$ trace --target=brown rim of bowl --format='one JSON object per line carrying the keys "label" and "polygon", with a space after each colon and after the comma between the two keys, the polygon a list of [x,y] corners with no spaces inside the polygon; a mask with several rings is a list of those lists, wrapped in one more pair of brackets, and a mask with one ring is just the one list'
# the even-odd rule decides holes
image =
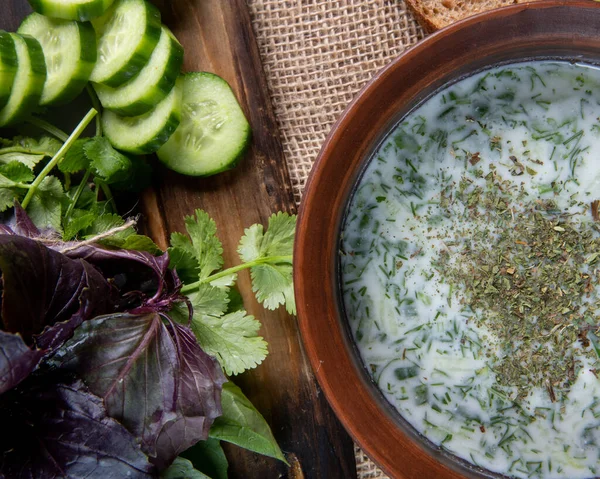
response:
{"label": "brown rim of bowl", "polygon": [[353,342],[346,328],[339,296],[337,257],[339,234],[347,202],[369,155],[400,118],[439,88],[468,74],[497,64],[535,59],[562,59],[600,64],[600,6],[589,0],[546,0],[529,4],[518,4],[469,18],[432,35],[407,51],[374,76],[346,109],[332,129],[311,172],[300,209],[295,247],[294,281],[300,327],[305,347],[320,385],[337,416],[355,441],[391,477],[404,479],[480,477],[504,477],[474,467],[422,439],[400,416],[383,397],[371,380],[357,355]]}

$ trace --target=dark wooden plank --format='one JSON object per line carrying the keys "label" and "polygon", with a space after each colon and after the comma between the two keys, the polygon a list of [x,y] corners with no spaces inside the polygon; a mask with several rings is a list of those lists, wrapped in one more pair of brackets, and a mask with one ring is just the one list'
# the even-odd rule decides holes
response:
{"label": "dark wooden plank", "polygon": [[[165,246],[170,232],[184,230],[183,217],[198,208],[206,210],[216,221],[224,247],[226,267],[240,262],[236,252],[237,244],[245,228],[256,222],[266,223],[271,213],[281,210],[291,212],[295,210],[290,183],[247,6],[243,0],[157,0],[165,23],[170,26],[185,47],[185,70],[209,70],[224,77],[236,92],[253,128],[254,136],[250,150],[237,170],[206,179],[186,178],[168,171],[156,164],[154,187],[143,194],[141,202],[145,229],[161,246]],[[265,311],[254,299],[248,274],[241,274],[239,284],[247,310],[263,323],[262,333],[269,343],[269,357],[261,366],[234,379],[264,415],[293,467],[289,470],[283,463],[227,446],[227,454],[231,463],[230,477],[256,479],[284,477],[297,478],[352,478],[356,476],[352,442],[334,416],[319,389],[302,347],[296,320],[282,311]],[[1,0],[0,28],[14,29],[28,9],[25,0]]]}
{"label": "dark wooden plank", "polygon": [[[153,210],[162,212],[164,228],[168,231],[183,229],[182,216],[197,207],[205,209],[216,220],[226,253],[226,265],[238,263],[236,246],[243,229],[256,222],[265,223],[271,213],[278,210],[294,211],[289,179],[247,6],[243,0],[182,0],[175,2],[164,0],[161,4],[164,20],[174,31],[184,46],[186,54],[184,68],[188,70],[208,70],[223,76],[231,85],[240,100],[254,130],[254,140],[251,150],[237,170],[204,180],[185,178],[163,171],[167,180],[156,185],[156,204]],[[247,310],[263,322],[263,334],[269,343],[270,354],[263,365],[235,380],[267,419],[285,453],[299,465],[306,478],[351,478],[356,476],[352,444],[333,415],[318,387],[301,346],[299,331],[295,319],[280,311],[272,312],[264,311],[253,298],[248,275],[241,275],[240,282]],[[228,454],[232,461],[231,477],[252,478],[299,477],[281,464],[234,448],[228,448]]]}

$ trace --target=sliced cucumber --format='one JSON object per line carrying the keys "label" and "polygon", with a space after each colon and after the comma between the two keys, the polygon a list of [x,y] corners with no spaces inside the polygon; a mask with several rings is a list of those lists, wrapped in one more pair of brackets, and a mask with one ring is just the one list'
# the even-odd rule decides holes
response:
{"label": "sliced cucumber", "polygon": [[165,99],[152,110],[144,115],[133,117],[122,116],[110,111],[105,111],[102,116],[102,124],[105,135],[116,149],[136,154],[153,153],[168,140],[180,123],[181,119],[182,87],[179,79],[175,86]]}
{"label": "sliced cucumber", "polygon": [[145,0],[117,0],[110,9],[101,17],[93,22],[98,38],[98,57],[96,66],[91,74],[91,81],[113,87],[118,87],[137,75],[148,62],[161,34],[161,18],[158,9]]}
{"label": "sliced cucumber", "polygon": [[96,41],[95,32],[91,23],[48,18],[37,13],[33,13],[25,19],[17,32],[30,35],[40,42],[44,54],[47,73],[47,77],[40,103],[42,105],[66,103],[78,96],[85,87],[96,62]]}
{"label": "sliced cucumber", "polygon": [[0,110],[4,107],[8,101],[14,81],[17,70],[17,59],[14,41],[9,33],[0,30]]}
{"label": "sliced cucumber", "polygon": [[182,123],[170,139],[157,153],[160,160],[170,168],[183,174],[194,176],[209,176],[233,168],[242,156],[249,143],[252,130],[228,83],[218,76],[210,73],[189,73],[184,75],[183,90]]}
{"label": "sliced cucumber", "polygon": [[116,88],[95,84],[94,87],[104,108],[126,116],[137,116],[148,112],[164,99],[172,89],[179,74],[183,60],[183,48],[170,31],[163,25],[160,39],[148,63],[136,77],[120,87]]}
{"label": "sliced cucumber", "polygon": [[12,90],[8,102],[0,112],[0,127],[17,122],[31,113],[39,104],[46,77],[46,68],[42,49],[38,41],[30,36],[10,33],[16,48],[18,66]]}
{"label": "sliced cucumber", "polygon": [[110,6],[115,0],[28,0],[35,11],[46,16],[56,18],[70,20],[86,21],[101,16]]}

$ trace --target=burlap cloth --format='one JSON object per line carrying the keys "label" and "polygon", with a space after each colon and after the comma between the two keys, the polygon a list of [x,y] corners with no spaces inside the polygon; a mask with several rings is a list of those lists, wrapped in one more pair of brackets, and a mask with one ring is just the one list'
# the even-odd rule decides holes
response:
{"label": "burlap cloth", "polygon": [[[392,59],[425,35],[406,8],[403,0],[247,0],[281,134],[284,151],[294,189],[295,199],[299,204],[308,175],[323,142],[333,123],[359,90],[375,73]],[[360,449],[356,448],[358,479],[378,479],[387,477],[368,459]]]}

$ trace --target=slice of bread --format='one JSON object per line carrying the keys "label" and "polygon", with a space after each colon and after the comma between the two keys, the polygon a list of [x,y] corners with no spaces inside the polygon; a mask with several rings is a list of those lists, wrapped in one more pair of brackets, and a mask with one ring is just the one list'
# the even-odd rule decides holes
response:
{"label": "slice of bread", "polygon": [[517,3],[524,3],[532,0],[405,0],[407,5],[414,14],[417,20],[426,31],[431,33],[459,20],[485,11],[500,7]]}

